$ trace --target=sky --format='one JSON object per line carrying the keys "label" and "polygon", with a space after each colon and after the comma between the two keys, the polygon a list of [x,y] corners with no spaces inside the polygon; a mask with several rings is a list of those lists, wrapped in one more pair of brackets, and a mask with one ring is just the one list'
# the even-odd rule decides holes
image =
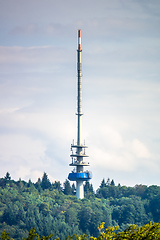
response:
{"label": "sky", "polygon": [[17,180],[22,179],[26,181],[30,179],[35,182],[46,172],[51,182],[59,181],[63,184],[69,174],[73,169],[69,166],[71,162],[70,153],[70,146],[77,133],[76,105],[77,93],[77,30],[81,28],[82,36],[82,69],[83,73],[82,88],[82,110],[84,114],[82,118],[82,138],[88,147],[86,152],[89,157],[90,166],[87,170],[92,171],[93,177],[91,181],[95,190],[99,187],[102,179],[114,179],[114,183],[133,187],[137,184],[152,185],[160,185],[160,50],[160,0],[99,0],[67,0],[6,0],[0,0],[0,177],[4,177],[8,171],[12,179]]}

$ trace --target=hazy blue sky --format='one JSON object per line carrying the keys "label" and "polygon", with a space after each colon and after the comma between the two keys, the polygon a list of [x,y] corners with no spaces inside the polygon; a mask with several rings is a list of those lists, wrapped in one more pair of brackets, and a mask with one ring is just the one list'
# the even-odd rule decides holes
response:
{"label": "hazy blue sky", "polygon": [[59,180],[63,183],[72,169],[69,165],[70,160],[70,146],[72,139],[76,139],[76,66],[77,28],[82,30],[83,94],[83,137],[88,146],[87,153],[89,155],[90,169],[93,173],[93,184],[96,189],[103,178],[114,179],[116,184],[133,186],[137,184],[160,185],[160,0],[154,0],[80,0],[26,0],[0,0],[0,167],[0,177],[4,177],[8,170],[12,178],[37,181],[38,177],[42,177],[44,170],[48,175],[51,181]]}

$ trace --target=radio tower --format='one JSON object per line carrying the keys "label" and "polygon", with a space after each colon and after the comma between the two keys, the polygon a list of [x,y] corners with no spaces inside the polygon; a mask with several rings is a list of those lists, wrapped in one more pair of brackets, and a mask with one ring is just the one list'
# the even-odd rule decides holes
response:
{"label": "radio tower", "polygon": [[84,166],[89,166],[89,162],[85,162],[83,159],[84,157],[88,157],[85,153],[85,148],[87,148],[87,146],[83,145],[81,141],[81,118],[83,114],[82,113],[82,72],[81,53],[82,53],[81,46],[81,30],[78,30],[78,41],[77,60],[77,109],[77,114],[76,112],[77,118],[77,142],[75,145],[73,140],[73,144],[71,144],[71,149],[72,153],[70,156],[72,159],[72,163],[68,165],[73,166],[75,166],[75,169],[71,172],[73,173],[69,173],[68,178],[71,181],[76,181],[76,195],[78,199],[83,199],[84,197],[84,189],[83,182],[91,179],[91,172],[87,171],[84,171]]}

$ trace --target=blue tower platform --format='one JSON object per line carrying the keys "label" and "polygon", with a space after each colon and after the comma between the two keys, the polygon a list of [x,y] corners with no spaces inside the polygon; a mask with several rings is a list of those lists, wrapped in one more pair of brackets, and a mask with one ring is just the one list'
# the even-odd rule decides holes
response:
{"label": "blue tower platform", "polygon": [[68,178],[70,181],[89,181],[92,177],[92,176],[91,172],[87,171],[89,172],[83,172],[79,173],[77,172],[73,173],[75,172],[69,173]]}

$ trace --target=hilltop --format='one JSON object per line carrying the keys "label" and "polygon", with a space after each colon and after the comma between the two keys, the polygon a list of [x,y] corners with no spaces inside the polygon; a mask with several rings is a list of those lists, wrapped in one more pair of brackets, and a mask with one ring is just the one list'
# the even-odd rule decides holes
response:
{"label": "hilltop", "polygon": [[0,228],[1,232],[4,230],[10,234],[10,236],[16,239],[21,239],[28,235],[28,231],[32,228],[36,228],[36,232],[41,235],[48,235],[54,233],[54,237],[60,237],[62,240],[69,235],[76,234],[81,234],[85,233],[89,236],[93,236],[97,237],[99,233],[98,226],[103,222],[105,222],[105,227],[119,225],[119,230],[122,231],[131,224],[135,224],[141,226],[150,222],[160,222],[159,205],[160,207],[160,186],[152,185],[153,186],[135,185],[135,187],[128,187],[120,185],[116,186],[113,179],[111,182],[108,178],[106,182],[103,178],[98,189],[94,192],[92,184],[85,182],[84,190],[85,194],[85,198],[81,200],[77,199],[75,195],[75,187],[73,183],[72,187],[67,179],[63,184],[57,182],[51,183],[46,173],[34,183],[30,180],[27,182],[20,179],[17,181],[12,180],[8,172],[5,177],[0,179]]}

